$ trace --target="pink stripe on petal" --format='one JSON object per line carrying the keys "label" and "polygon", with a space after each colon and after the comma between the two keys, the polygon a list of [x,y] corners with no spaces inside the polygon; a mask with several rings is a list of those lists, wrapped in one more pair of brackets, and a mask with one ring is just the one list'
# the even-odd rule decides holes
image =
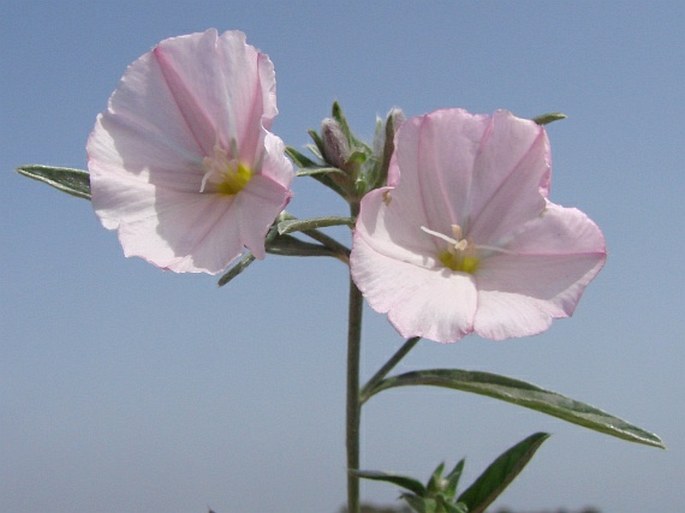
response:
{"label": "pink stripe on petal", "polygon": [[[180,56],[172,54],[172,49],[178,50],[178,44],[174,45],[174,41],[161,44],[152,51],[174,101],[197,145],[205,156],[212,155],[214,145],[219,142],[216,137],[216,128],[206,109],[212,107],[211,103],[203,100],[196,95],[197,90],[202,89],[202,84],[194,83],[189,80],[199,81],[199,77],[184,78],[175,68],[179,65],[174,60]],[[195,49],[186,44],[181,47],[184,51],[191,51]],[[213,49],[205,50],[214,53]],[[180,67],[185,63],[181,62]]]}
{"label": "pink stripe on petal", "polygon": [[[442,233],[450,233],[452,224],[464,225],[469,214],[470,195],[475,159],[483,132],[487,126],[488,118],[484,116],[476,116],[459,109],[450,109],[436,112],[422,117],[421,131],[418,137],[420,148],[415,172],[418,176],[418,193],[422,199],[428,221],[428,227]],[[402,174],[407,174],[407,166],[402,166]],[[450,144],[444,144],[447,139]]]}
{"label": "pink stripe on petal", "polygon": [[216,82],[220,89],[216,92],[221,103],[221,122],[217,127],[222,143],[227,144],[235,138],[242,159],[253,165],[261,147],[261,127],[268,129],[277,113],[276,102],[276,88],[274,67],[267,55],[260,53],[253,47],[245,43],[245,35],[238,31],[224,32],[219,38],[217,49],[219,60],[222,64],[217,73],[222,79]]}
{"label": "pink stripe on petal", "polygon": [[550,172],[548,140],[543,129],[531,121],[515,118],[509,112],[499,111],[493,117],[489,128],[483,140],[474,164],[470,203],[471,221],[466,229],[469,236],[473,237],[476,242],[483,244],[494,244],[499,238],[508,234],[519,225],[538,215],[544,206],[545,201],[540,189],[540,184],[547,181]]}
{"label": "pink stripe on petal", "polygon": [[[587,284],[594,278],[604,265],[606,254],[603,236],[595,224],[579,211],[550,204],[544,215],[526,224],[520,233],[506,248],[508,252],[492,256],[484,260],[476,278],[479,291],[479,307],[478,320],[483,311],[482,325],[476,324],[477,332],[491,313],[506,310],[508,319],[515,314],[521,319],[545,319],[531,324],[529,334],[542,331],[552,318],[566,317],[572,314]],[[516,327],[508,336],[520,336],[521,327]],[[509,305],[504,309],[500,309],[503,303]],[[501,325],[507,325],[507,321],[503,319]],[[490,320],[486,325],[492,325],[494,321]]]}

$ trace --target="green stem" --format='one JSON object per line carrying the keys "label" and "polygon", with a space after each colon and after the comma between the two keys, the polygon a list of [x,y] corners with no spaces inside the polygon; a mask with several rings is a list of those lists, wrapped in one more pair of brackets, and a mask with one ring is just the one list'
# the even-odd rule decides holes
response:
{"label": "green stem", "polygon": [[334,256],[346,264],[349,264],[349,258],[350,250],[345,246],[334,239],[323,233],[318,230],[307,230],[302,232],[313,239],[316,240],[334,252]]}
{"label": "green stem", "polygon": [[405,342],[381,368],[373,375],[362,389],[360,395],[360,403],[364,404],[372,394],[374,388],[402,359],[407,354],[410,352],[422,337],[413,337],[406,340]]}
{"label": "green stem", "polygon": [[[352,279],[350,273],[349,282],[348,344],[347,363],[347,374],[346,427],[346,432],[348,499],[348,513],[360,513],[359,490],[359,478],[356,472],[359,470],[360,458],[360,422],[361,404],[359,392],[361,333],[363,299],[360,291]],[[351,213],[354,218],[358,213],[358,203],[351,203]]]}
{"label": "green stem", "polygon": [[[300,230],[304,234],[320,243],[327,248],[331,250],[331,254],[328,256],[332,256],[349,266],[349,261],[350,249],[333,238],[315,228]],[[350,218],[348,223],[346,218],[336,218],[330,217],[328,218],[319,218],[318,221],[329,219],[336,219],[335,224],[346,224],[353,226],[354,222],[354,218]],[[284,210],[279,217],[279,221],[297,221],[296,217]],[[308,221],[316,223],[316,218]],[[274,226],[277,228],[279,223]]]}

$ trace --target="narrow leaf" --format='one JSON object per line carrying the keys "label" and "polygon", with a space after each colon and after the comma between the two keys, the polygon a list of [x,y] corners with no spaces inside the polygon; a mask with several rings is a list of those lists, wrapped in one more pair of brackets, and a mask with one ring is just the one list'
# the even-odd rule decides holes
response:
{"label": "narrow leaf", "polygon": [[350,217],[332,216],[328,216],[324,217],[315,218],[300,220],[302,219],[289,219],[279,222],[278,227],[279,235],[300,231],[304,231],[317,229],[325,227],[346,225],[344,226],[353,226],[354,222]]}
{"label": "narrow leaf", "polygon": [[321,166],[315,162],[294,148],[289,146],[285,147],[285,152],[291,159],[295,164],[301,168],[309,168],[311,167],[316,168]]}
{"label": "narrow leaf", "polygon": [[313,244],[299,239],[290,235],[281,235],[268,242],[266,246],[267,253],[285,256],[302,256],[306,257],[315,256],[323,256],[336,258],[340,258],[340,255],[331,249],[321,244]]}
{"label": "narrow leaf", "polygon": [[408,503],[411,508],[418,513],[438,513],[437,508],[437,503],[435,499],[431,498],[420,497],[415,495],[409,494],[402,494],[400,497]]}
{"label": "narrow leaf", "polygon": [[566,119],[567,117],[566,115],[560,112],[553,112],[547,113],[533,118],[533,121],[539,125],[545,125],[551,123],[555,121]]}
{"label": "narrow leaf", "polygon": [[467,506],[463,503],[459,502],[457,503],[452,503],[447,500],[442,496],[438,496],[437,501],[440,508],[446,513],[468,513]]}
{"label": "narrow leaf", "polygon": [[468,508],[469,513],[481,513],[499,496],[521,471],[530,460],[539,447],[550,435],[546,433],[536,433],[523,440],[500,455],[476,480],[471,486],[460,495],[457,502],[463,502]]}
{"label": "narrow leaf", "polygon": [[218,282],[218,286],[220,287],[225,285],[244,271],[250,264],[254,262],[255,258],[251,253],[247,253],[220,278]]}
{"label": "narrow leaf", "polygon": [[465,464],[465,460],[461,459],[454,468],[446,477],[447,481],[446,492],[452,498],[456,493],[457,487]]}
{"label": "narrow leaf", "polygon": [[416,495],[423,498],[426,494],[426,489],[422,483],[410,477],[376,471],[362,471],[360,470],[355,472],[355,475],[361,478],[365,479],[388,482],[402,487],[411,491]]}
{"label": "narrow leaf", "polygon": [[340,169],[335,167],[322,166],[320,167],[315,167],[305,168],[297,171],[296,176],[298,177],[318,175],[325,174],[336,174],[345,175],[345,172]]}
{"label": "narrow leaf", "polygon": [[425,385],[442,387],[474,393],[491,397],[548,414],[584,427],[629,441],[657,447],[666,448],[658,436],[642,429],[592,406],[544,389],[526,382],[490,373],[452,369],[433,369],[413,372],[387,378],[381,381],[362,398],[363,401],[383,390],[402,386]]}
{"label": "narrow leaf", "polygon": [[350,127],[339,103],[336,101],[332,104],[331,117],[337,121],[343,133],[349,142],[350,147],[360,150],[367,154],[372,153],[371,148],[366,144],[355,136]]}
{"label": "narrow leaf", "polygon": [[342,109],[337,101],[335,101],[332,106],[331,113],[332,117],[337,121],[340,127],[348,141],[352,144],[356,142],[348,123],[347,120],[342,111]]}
{"label": "narrow leaf", "polygon": [[43,165],[27,165],[17,168],[17,172],[28,177],[45,183],[57,189],[74,196],[86,199],[91,199],[89,173],[80,169],[55,167]]}
{"label": "narrow leaf", "polygon": [[298,163],[301,168],[297,173],[297,176],[310,176],[330,189],[343,198],[347,197],[344,190],[331,178],[331,175],[340,174],[333,170],[341,171],[336,168],[324,167],[314,163],[313,161],[309,160],[309,162],[312,162],[311,166],[304,166]]}
{"label": "narrow leaf", "polygon": [[324,161],[323,156],[325,154],[324,149],[324,145],[323,141],[317,132],[311,129],[307,131],[314,142],[314,146],[308,144],[308,149],[319,158]]}
{"label": "narrow leaf", "polygon": [[442,472],[443,474],[445,464],[442,461],[437,467],[432,474],[426,486],[428,495],[438,494],[442,489],[443,481]]}

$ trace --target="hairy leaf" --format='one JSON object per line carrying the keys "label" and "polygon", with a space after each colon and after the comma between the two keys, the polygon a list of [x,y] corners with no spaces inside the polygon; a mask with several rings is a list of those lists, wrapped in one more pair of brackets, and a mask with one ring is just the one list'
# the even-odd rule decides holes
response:
{"label": "hairy leaf", "polygon": [[657,447],[666,448],[658,436],[592,406],[544,389],[526,382],[490,373],[452,369],[433,369],[413,372],[387,378],[375,385],[361,400],[365,401],[373,395],[383,390],[402,386],[427,385],[454,389],[484,395],[545,413],[584,427],[629,441]]}
{"label": "hairy leaf", "polygon": [[28,177],[45,183],[57,189],[77,197],[87,199],[91,198],[89,175],[87,171],[71,168],[55,167],[43,165],[26,165],[17,168],[17,172]]}

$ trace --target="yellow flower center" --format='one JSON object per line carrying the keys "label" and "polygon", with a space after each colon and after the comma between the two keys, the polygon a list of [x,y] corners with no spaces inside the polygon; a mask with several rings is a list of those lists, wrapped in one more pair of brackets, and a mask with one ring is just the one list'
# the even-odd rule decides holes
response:
{"label": "yellow flower center", "polygon": [[252,178],[252,171],[250,167],[240,162],[239,162],[234,166],[229,167],[222,175],[223,180],[217,186],[217,191],[223,194],[232,195],[236,194],[242,190]]}
{"label": "yellow flower center", "polygon": [[453,237],[448,236],[421,226],[421,230],[428,234],[447,242],[447,248],[438,253],[437,258],[443,266],[453,271],[473,274],[477,271],[480,264],[480,258],[478,257],[476,244],[462,237],[462,230],[460,226],[455,224],[451,226]]}
{"label": "yellow flower center", "polygon": [[[249,183],[253,176],[253,171],[250,166],[234,158],[230,158],[225,150],[215,144],[214,151],[214,156],[203,158],[203,168],[205,172],[202,183],[200,192],[204,192],[209,188],[209,192],[215,192],[226,195],[234,195],[239,193]],[[211,184],[210,188],[207,184]]]}

